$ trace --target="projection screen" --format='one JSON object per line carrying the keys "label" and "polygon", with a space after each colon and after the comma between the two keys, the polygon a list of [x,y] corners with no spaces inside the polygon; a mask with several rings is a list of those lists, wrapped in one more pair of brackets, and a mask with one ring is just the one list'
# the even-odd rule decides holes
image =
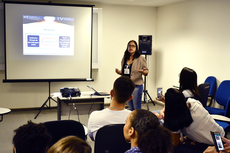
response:
{"label": "projection screen", "polygon": [[93,5],[79,5],[57,4],[49,3],[45,4],[37,3],[26,3],[4,2],[5,18],[5,76],[5,82],[10,81],[38,81],[47,80],[52,81],[56,80],[63,81],[74,80],[78,81],[90,80],[92,77],[92,25]]}

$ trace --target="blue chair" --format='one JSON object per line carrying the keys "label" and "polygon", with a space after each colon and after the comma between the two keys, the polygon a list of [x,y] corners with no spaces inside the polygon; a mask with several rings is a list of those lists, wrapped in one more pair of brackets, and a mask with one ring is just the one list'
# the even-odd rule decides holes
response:
{"label": "blue chair", "polygon": [[200,101],[202,104],[204,108],[206,108],[209,94],[210,88],[210,84],[208,83],[203,83],[199,85],[198,88],[201,99]]}
{"label": "blue chair", "polygon": [[212,105],[213,99],[214,99],[217,87],[217,82],[215,77],[214,76],[210,76],[208,77],[207,77],[204,83],[209,83],[210,84],[209,97],[211,97],[211,100],[208,106],[210,107]]}
{"label": "blue chair", "polygon": [[224,80],[226,81],[222,81],[218,88],[216,92],[215,98],[217,103],[220,105],[224,106],[225,108],[223,109],[211,107],[206,107],[207,111],[211,114],[215,114],[222,115],[226,116],[227,114],[227,108],[230,98],[230,80]]}
{"label": "blue chair", "polygon": [[217,124],[219,124],[222,128],[223,126],[223,128],[225,132],[225,136],[227,139],[227,135],[230,130],[230,122],[228,117],[230,116],[230,107],[229,102],[226,107],[227,109],[226,114],[225,116],[219,115],[211,115],[215,120]]}

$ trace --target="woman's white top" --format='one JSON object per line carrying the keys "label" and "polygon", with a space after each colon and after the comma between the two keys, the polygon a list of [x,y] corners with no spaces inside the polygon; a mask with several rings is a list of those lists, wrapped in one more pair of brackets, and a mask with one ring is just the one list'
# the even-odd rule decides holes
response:
{"label": "woman's white top", "polygon": [[[224,136],[225,133],[222,127],[218,125],[212,117],[208,112],[202,105],[199,101],[192,98],[188,98],[186,103],[191,105],[189,109],[190,109],[191,115],[193,119],[193,121],[190,126],[181,130],[181,132],[189,138],[193,140],[198,142],[207,144],[212,145],[214,145],[210,131],[215,132],[220,132],[220,136]],[[183,91],[183,93],[186,98],[186,94],[191,94],[191,91],[190,93],[186,93],[184,94],[185,91]]]}

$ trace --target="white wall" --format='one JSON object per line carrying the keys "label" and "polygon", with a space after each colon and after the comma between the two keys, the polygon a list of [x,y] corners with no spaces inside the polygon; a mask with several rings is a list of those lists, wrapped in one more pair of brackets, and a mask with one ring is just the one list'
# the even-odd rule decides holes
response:
{"label": "white wall", "polygon": [[[96,80],[93,82],[51,82],[51,92],[58,92],[61,87],[78,87],[82,91],[91,91],[85,86],[88,85],[93,86],[95,89],[109,92],[112,88],[114,80],[119,77],[115,72],[115,68],[120,68],[120,62],[126,48],[127,42],[132,39],[138,40],[138,35],[153,35],[153,47],[156,46],[156,8],[152,7],[123,6],[116,5],[97,5],[94,7],[103,9],[103,22],[102,26],[103,30],[102,39],[102,64],[101,68],[97,70],[93,70],[93,78]],[[4,83],[0,82],[0,107],[15,108],[21,108],[40,107],[44,103],[48,96],[48,83]],[[154,51],[152,56],[148,56],[148,65],[150,70],[149,74],[147,78],[147,88],[153,99],[156,96],[155,91],[155,55]],[[5,76],[5,71],[1,70],[0,73],[0,79],[3,80]],[[51,105],[56,107],[56,103],[52,102]],[[1,42],[4,40],[0,40]]]}
{"label": "white wall", "polygon": [[203,83],[208,76],[212,75],[216,77],[219,83],[224,80],[230,80],[229,62],[230,54],[230,20],[229,16],[230,12],[230,0],[193,0],[160,7],[157,10],[157,50],[156,57],[157,61],[156,78],[156,86],[162,86],[165,92],[166,90],[174,85],[179,85],[178,80],[179,79],[178,75],[183,67],[189,67],[195,70],[198,75],[198,84]]}
{"label": "white wall", "polygon": [[[153,55],[148,56],[148,64],[150,71],[147,80],[147,88],[152,98],[156,98],[156,87],[163,87],[164,92],[174,85],[178,86],[178,75],[183,67],[187,66],[194,69],[198,75],[198,83],[203,83],[207,76],[213,75],[217,78],[219,83],[230,78],[228,59],[230,56],[230,29],[229,31],[230,20],[228,16],[230,13],[230,0],[194,0],[163,6],[158,8],[150,7],[124,6],[114,5],[96,5],[97,8],[103,8],[103,30],[102,39],[103,43],[102,56],[102,64],[101,68],[97,70],[93,70],[93,74],[94,82],[73,82],[51,83],[51,92],[59,91],[60,87],[69,86],[79,87],[83,91],[89,91],[85,84],[91,85],[99,90],[109,92],[112,87],[114,81],[118,76],[114,71],[115,68],[120,68],[120,62],[124,52],[127,42],[131,39],[138,40],[138,35],[153,35]],[[36,107],[40,107],[48,96],[48,83],[0,83],[0,107],[19,108]],[[0,79],[4,79],[4,71],[0,71]],[[57,104],[51,102],[54,106]]]}
{"label": "white wall", "polygon": [[[150,7],[141,7],[125,6],[103,5],[103,40],[102,67],[98,71],[99,73],[95,77],[99,82],[95,82],[99,87],[103,88],[103,83],[108,84],[112,87],[112,82],[119,76],[113,72],[115,72],[115,67],[120,69],[121,65],[121,60],[127,45],[128,41],[132,39],[138,41],[138,35],[153,35],[153,48],[157,45],[155,44],[156,38],[156,8]],[[150,70],[147,79],[147,88],[151,96],[155,97],[156,95],[154,91],[155,87],[155,57],[153,51],[153,55],[147,56],[147,62]]]}

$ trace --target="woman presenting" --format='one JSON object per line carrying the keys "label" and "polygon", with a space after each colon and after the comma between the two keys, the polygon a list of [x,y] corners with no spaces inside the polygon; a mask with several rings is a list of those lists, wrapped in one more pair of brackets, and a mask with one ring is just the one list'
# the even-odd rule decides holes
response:
{"label": "woman presenting", "polygon": [[115,69],[115,70],[117,74],[127,76],[131,78],[131,79],[135,84],[135,89],[133,93],[133,99],[129,101],[128,102],[129,109],[132,111],[136,109],[141,109],[142,97],[143,89],[143,85],[144,81],[143,80],[142,75],[146,75],[145,76],[148,74],[148,70],[146,61],[145,59],[141,54],[138,48],[137,43],[135,40],[130,40],[128,43],[127,48],[122,59],[121,64],[121,70],[117,69]]}

